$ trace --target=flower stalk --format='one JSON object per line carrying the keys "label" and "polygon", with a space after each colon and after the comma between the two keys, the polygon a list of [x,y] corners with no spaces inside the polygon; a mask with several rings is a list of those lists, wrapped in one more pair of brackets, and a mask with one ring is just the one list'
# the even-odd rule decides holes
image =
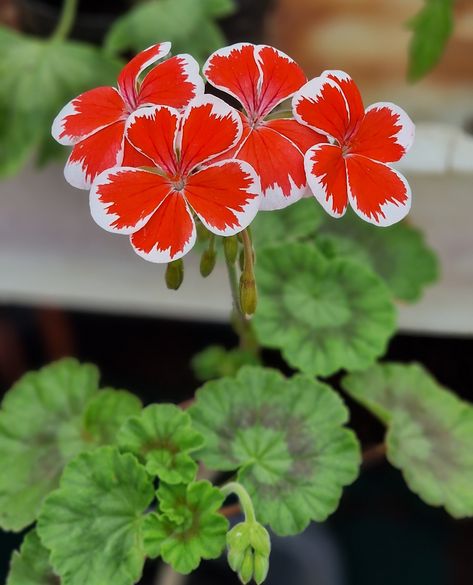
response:
{"label": "flower stalk", "polygon": [[51,37],[51,41],[64,41],[70,35],[76,18],[78,6],[78,0],[64,0],[60,16],[59,21]]}

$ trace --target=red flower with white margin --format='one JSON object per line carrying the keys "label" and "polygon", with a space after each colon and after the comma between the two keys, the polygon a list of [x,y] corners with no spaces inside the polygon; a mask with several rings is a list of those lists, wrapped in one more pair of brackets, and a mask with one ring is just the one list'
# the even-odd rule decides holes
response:
{"label": "red flower with white margin", "polygon": [[272,47],[245,43],[240,43],[216,51],[209,58],[203,68],[204,75],[213,86],[230,94],[240,102],[245,112],[241,114],[244,128],[242,139],[233,153],[236,158],[249,162],[259,175],[262,189],[261,209],[267,210],[284,208],[301,198],[307,190],[307,184],[303,161],[304,154],[308,148],[325,139],[315,132],[299,124],[291,117],[270,120],[266,118],[278,104],[290,97],[305,83],[307,79],[301,68],[285,54]]}
{"label": "red flower with white margin", "polygon": [[408,213],[411,203],[411,190],[405,178],[388,164],[400,160],[413,143],[415,130],[414,124],[405,112],[396,105],[387,102],[375,103],[365,110],[359,90],[351,78],[343,71],[326,71],[320,76],[310,81],[295,94],[293,100],[293,114],[298,121],[326,135],[330,140],[329,144],[317,144],[308,150],[305,156],[305,166],[309,185],[320,204],[333,217],[343,217],[349,202],[357,214],[366,221],[381,226],[389,226],[403,219]]}
{"label": "red flower with white margin", "polygon": [[74,145],[64,170],[66,180],[76,188],[88,189],[94,179],[100,172],[120,164],[129,147],[124,140],[125,123],[129,115],[139,107],[146,105],[160,104],[180,108],[185,107],[192,98],[203,94],[204,89],[197,62],[189,55],[177,55],[162,62],[149,71],[140,83],[139,76],[147,67],[166,56],[171,48],[171,44],[167,42],[152,46],[135,56],[122,70],[118,78],[118,89],[113,87],[99,87],[85,92],[69,102],[59,113],[53,122],[52,136],[63,145]]}
{"label": "red flower with white margin", "polygon": [[218,98],[208,95],[193,99],[182,115],[178,110],[164,106],[142,108],[130,116],[126,130],[127,140],[149,161],[146,167],[118,167],[107,170],[96,178],[90,193],[90,205],[93,218],[102,227],[108,231],[130,235],[131,244],[139,255],[152,262],[165,263],[183,257],[193,246],[196,239],[196,228],[191,209],[206,227],[216,235],[231,236],[247,227],[255,216],[259,207],[260,184],[254,169],[246,162],[230,159],[213,162],[215,158],[235,146],[242,134],[242,125],[238,112]]}

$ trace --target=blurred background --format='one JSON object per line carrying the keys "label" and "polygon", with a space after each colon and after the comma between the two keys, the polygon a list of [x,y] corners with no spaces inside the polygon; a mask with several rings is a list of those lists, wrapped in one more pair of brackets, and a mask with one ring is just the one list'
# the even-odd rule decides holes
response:
{"label": "blurred background", "polygon": [[[64,102],[90,87],[90,70],[72,81],[44,62],[31,59],[29,51],[0,37],[0,396],[24,373],[68,354],[96,363],[103,373],[102,384],[127,388],[139,394],[145,402],[187,399],[198,385],[188,365],[191,356],[212,342],[232,347],[236,342],[228,323],[230,297],[222,266],[205,281],[199,276],[197,253],[186,261],[185,282],[177,294],[165,288],[162,267],[146,263],[134,254],[125,238],[118,238],[98,228],[90,217],[87,193],[70,188],[63,178],[64,153],[47,138],[51,119]],[[454,4],[454,30],[437,65],[419,80],[410,83],[406,77],[420,77],[408,60],[412,32],[406,24],[427,4],[422,0],[184,0],[104,1],[80,0],[71,38],[90,44],[91,55],[112,75],[118,60],[160,40],[173,40],[174,52],[189,51],[203,61],[210,52],[223,45],[241,41],[270,43],[291,55],[312,78],[326,68],[348,70],[361,89],[365,102],[393,101],[406,109],[418,126],[416,145],[400,166],[412,185],[414,201],[409,221],[422,229],[429,244],[440,256],[442,279],[427,290],[418,304],[399,306],[400,333],[389,346],[389,359],[421,362],[444,384],[468,400],[473,400],[473,140],[473,1],[457,0]],[[341,507],[331,520],[294,539],[278,542],[268,584],[290,583],[317,585],[470,585],[473,581],[473,521],[454,521],[442,511],[429,508],[407,490],[398,471],[381,464],[368,469],[354,485],[347,489]],[[20,31],[22,44],[32,37],[47,38],[58,24],[61,0],[0,0],[0,21],[7,29]],[[382,430],[372,418],[352,404],[353,424],[367,445],[380,439]],[[232,578],[219,563],[206,563],[190,582],[231,583]],[[4,579],[10,554],[22,537],[0,534],[0,582]],[[268,362],[281,366],[276,355],[268,354]],[[142,583],[152,583],[151,567]]]}

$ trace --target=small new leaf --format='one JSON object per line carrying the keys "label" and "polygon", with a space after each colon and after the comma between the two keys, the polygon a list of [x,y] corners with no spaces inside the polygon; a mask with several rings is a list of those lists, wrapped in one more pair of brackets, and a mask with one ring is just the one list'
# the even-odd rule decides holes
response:
{"label": "small new leaf", "polygon": [[202,435],[192,428],[190,415],[173,404],[162,404],[158,405],[152,405],[144,409],[140,415],[129,419],[119,432],[118,442],[122,449],[129,451],[139,456],[145,461],[147,471],[151,474],[170,484],[188,483],[194,479],[197,469],[197,464],[191,456],[190,453],[200,448],[203,443]]}
{"label": "small new leaf", "polygon": [[60,576],[62,585],[102,585],[109,583],[116,585],[131,585],[139,580],[145,559],[142,530],[145,512],[154,498],[153,484],[145,469],[131,453],[122,454],[114,447],[102,447],[93,452],[80,455],[66,467],[59,488],[47,497],[43,505],[38,522],[38,532],[42,541],[51,552],[51,563],[56,573]]}
{"label": "small new leaf", "polygon": [[6,585],[60,585],[59,577],[53,572],[49,562],[49,552],[42,544],[35,530],[33,530],[26,535],[19,551],[13,553]]}
{"label": "small new leaf", "polygon": [[444,388],[418,364],[405,365],[390,363],[374,366],[365,372],[350,375],[343,380],[343,387],[350,395],[376,415],[387,427],[386,443],[388,460],[401,470],[408,486],[427,503],[434,506],[443,506],[452,516],[459,518],[473,515],[473,423],[473,406],[461,400],[448,390]]}
{"label": "small new leaf", "polygon": [[358,370],[368,367],[385,351],[389,339],[395,330],[395,311],[389,291],[382,281],[370,268],[343,258],[327,259],[310,244],[292,243],[260,250],[256,273],[260,296],[260,302],[253,321],[255,333],[263,346],[281,350],[284,358],[291,366],[311,375],[329,376],[341,369]]}
{"label": "small new leaf", "polygon": [[409,27],[414,32],[409,49],[409,65],[408,76],[411,81],[417,81],[429,72],[441,58],[447,42],[453,30],[453,0],[425,0],[425,5],[419,13],[409,22]]}
{"label": "small new leaf", "polygon": [[259,365],[259,360],[252,352],[238,348],[227,350],[221,346],[214,345],[207,348],[193,357],[191,363],[192,368],[197,379],[203,382],[225,376],[231,376],[236,374],[243,365]]}
{"label": "small new leaf", "polygon": [[145,548],[147,555],[153,558],[160,556],[178,572],[186,575],[197,568],[201,560],[218,558],[225,547],[225,538],[228,527],[228,522],[225,517],[217,512],[223,502],[224,498],[219,489],[215,488],[207,481],[198,481],[187,485],[169,486],[161,484],[157,493],[159,504],[159,512],[150,514],[147,518],[143,527]]}
{"label": "small new leaf", "polygon": [[303,530],[311,520],[324,521],[337,507],[344,487],[357,477],[360,459],[359,445],[354,434],[343,426],[348,418],[348,412],[339,396],[327,385],[302,375],[287,379],[274,370],[248,366],[241,369],[236,377],[209,382],[198,390],[196,404],[189,409],[195,425],[203,434],[206,442],[199,456],[208,468],[228,471],[238,469],[238,480],[250,494],[258,520],[269,525],[278,535],[294,534]]}

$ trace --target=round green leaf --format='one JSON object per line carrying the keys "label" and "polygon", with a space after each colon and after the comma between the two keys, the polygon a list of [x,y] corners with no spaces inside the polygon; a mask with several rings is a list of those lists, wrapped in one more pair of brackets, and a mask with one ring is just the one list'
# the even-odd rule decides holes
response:
{"label": "round green leaf", "polygon": [[419,365],[384,364],[373,367],[365,372],[350,375],[343,380],[343,387],[348,393],[382,420],[387,426],[387,457],[392,464],[401,470],[409,487],[431,506],[444,506],[453,517],[473,516],[473,406],[461,400],[448,390],[439,385],[434,378]]}
{"label": "round green leaf", "polygon": [[387,284],[395,298],[410,302],[417,301],[421,296],[424,288],[438,279],[439,271],[437,256],[427,245],[421,232],[405,222],[386,228],[380,229],[357,218],[351,214],[339,220],[327,217],[318,232],[316,243],[329,258],[340,257],[358,261],[372,268]]}
{"label": "round green leaf", "polygon": [[354,481],[357,475],[360,461],[360,450],[355,435],[343,426],[348,418],[348,412],[339,396],[327,385],[302,375],[287,379],[274,370],[254,367],[243,367],[235,378],[226,378],[208,383],[198,390],[196,404],[189,409],[195,425],[204,435],[206,443],[199,455],[206,466],[212,469],[227,470],[239,469],[238,478],[248,491],[253,501],[257,517],[262,523],[269,524],[276,533],[284,535],[300,532],[313,520],[322,521],[337,508],[344,486]]}
{"label": "round green leaf", "polygon": [[115,585],[131,585],[140,579],[145,557],[142,534],[144,514],[154,498],[153,484],[145,469],[132,454],[121,454],[114,447],[101,447],[93,452],[80,455],[67,466],[61,480],[60,488],[48,496],[43,505],[38,522],[38,532],[42,541],[51,550],[51,562],[63,585],[103,585],[109,583]]}
{"label": "round green leaf", "polygon": [[0,413],[0,462],[3,469],[9,471],[0,474],[0,525],[6,530],[21,530],[34,521],[44,496],[57,486],[60,475],[67,460],[87,447],[80,433],[83,411],[88,401],[98,391],[98,371],[94,366],[87,364],[82,365],[73,359],[64,359],[35,372],[31,372],[22,377],[5,396]]}
{"label": "round green leaf", "polygon": [[219,557],[225,546],[228,523],[225,517],[217,512],[222,505],[224,498],[219,489],[215,488],[207,481],[198,481],[187,485],[169,486],[161,484],[157,494],[159,502],[160,513],[149,514],[144,525],[144,538],[146,553],[152,558],[160,556],[178,572],[187,574],[197,568],[200,563],[201,559],[213,559]]}
{"label": "round green leaf", "polygon": [[97,445],[104,445],[116,443],[117,434],[120,428],[128,418],[138,415],[141,411],[142,405],[138,397],[124,390],[104,389],[88,402],[87,408],[84,414],[83,423],[84,431],[89,434]]}
{"label": "round green leaf", "polygon": [[251,226],[253,242],[257,251],[261,248],[271,246],[278,245],[282,242],[288,242],[300,240],[313,236],[323,220],[322,214],[317,213],[315,202],[311,199],[303,199],[294,204],[283,209],[269,212],[263,212],[258,214]]}
{"label": "round green leaf", "polygon": [[7,580],[6,585],[60,585],[59,579],[54,573],[49,562],[49,551],[42,544],[35,530],[26,535],[19,551],[13,553],[9,574]]}
{"label": "round green leaf", "polygon": [[309,244],[292,243],[262,250],[258,256],[257,271],[257,281],[260,297],[257,311],[253,320],[255,332],[261,344],[267,347],[280,349],[287,362],[307,374],[328,376],[341,369],[356,370],[368,367],[376,358],[384,353],[388,341],[395,330],[395,312],[388,289],[369,268],[345,259],[326,259]]}
{"label": "round green leaf", "polygon": [[197,469],[197,464],[189,454],[202,446],[203,440],[202,436],[192,428],[189,414],[173,404],[161,404],[159,405],[152,405],[144,409],[140,415],[129,419],[119,432],[118,443],[124,449],[142,457],[146,463],[146,467],[149,473],[158,477],[169,484],[188,483],[194,479]]}

